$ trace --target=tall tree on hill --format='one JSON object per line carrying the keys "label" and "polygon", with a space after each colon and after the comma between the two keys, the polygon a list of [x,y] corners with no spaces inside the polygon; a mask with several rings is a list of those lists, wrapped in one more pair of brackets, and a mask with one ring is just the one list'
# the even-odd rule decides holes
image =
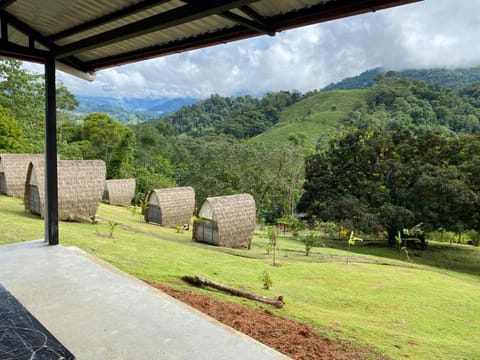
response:
{"label": "tall tree on hill", "polygon": [[[0,105],[9,110],[12,116],[17,120],[25,135],[29,140],[31,147],[34,152],[42,152],[44,149],[44,132],[45,116],[44,79],[43,75],[33,74],[24,69],[21,62],[16,60],[5,58],[0,58]],[[77,105],[77,101],[71,92],[60,82],[57,85],[57,101],[58,121],[60,125],[64,121],[68,120],[68,116],[65,110],[71,110]]]}
{"label": "tall tree on hill", "polygon": [[82,140],[87,141],[83,150],[84,159],[100,159],[105,161],[107,169],[107,178],[117,178],[129,176],[131,169],[134,151],[135,138],[130,128],[119,123],[109,117],[108,115],[100,113],[93,113],[86,117],[83,124],[82,135]]}

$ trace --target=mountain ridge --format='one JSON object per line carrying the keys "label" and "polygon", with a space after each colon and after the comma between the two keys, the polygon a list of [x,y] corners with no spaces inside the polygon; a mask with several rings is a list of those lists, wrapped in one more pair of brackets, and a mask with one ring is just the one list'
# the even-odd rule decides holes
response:
{"label": "mountain ridge", "polygon": [[[480,81],[480,66],[476,66],[478,67],[449,69],[445,68],[417,69],[410,69],[395,71],[392,72],[394,78],[405,77],[425,81],[428,83],[441,85],[456,90]],[[379,67],[367,70],[355,76],[345,78],[336,83],[332,83],[322,88],[321,91],[362,89],[372,87],[375,83],[375,77],[380,74],[390,72],[382,67]]]}
{"label": "mountain ridge", "polygon": [[79,104],[71,114],[77,119],[82,118],[91,113],[100,112],[107,114],[122,124],[133,124],[161,118],[182,108],[183,106],[190,105],[200,100],[199,99],[189,98],[170,98],[166,97],[150,98],[120,97],[122,98],[99,96],[75,95]]}

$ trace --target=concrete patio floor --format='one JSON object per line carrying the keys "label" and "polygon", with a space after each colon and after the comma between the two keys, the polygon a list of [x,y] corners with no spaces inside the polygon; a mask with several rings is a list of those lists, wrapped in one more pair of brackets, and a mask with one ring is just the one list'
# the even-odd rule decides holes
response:
{"label": "concrete patio floor", "polygon": [[154,288],[75,247],[47,246],[42,240],[0,246],[0,282],[65,346],[80,360],[179,359],[256,359],[287,359],[289,358],[197,311]]}

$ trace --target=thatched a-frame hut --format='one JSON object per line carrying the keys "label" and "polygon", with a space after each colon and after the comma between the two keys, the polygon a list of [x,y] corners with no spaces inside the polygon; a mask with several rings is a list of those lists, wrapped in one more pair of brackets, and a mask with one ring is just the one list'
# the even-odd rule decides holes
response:
{"label": "thatched a-frame hut", "polygon": [[6,195],[16,197],[20,197],[24,196],[25,186],[25,181],[27,174],[28,167],[31,161],[40,161],[44,159],[45,155],[41,154],[0,154],[0,193]]}
{"label": "thatched a-frame hut", "polygon": [[210,197],[204,200],[199,208],[197,216],[198,220],[194,223],[193,230],[193,239],[200,242],[204,242],[224,247],[235,248],[250,248],[256,224],[256,207],[254,198],[249,194],[234,195],[215,197]]}
{"label": "thatched a-frame hut", "polygon": [[105,181],[105,187],[102,200],[107,201],[110,205],[126,206],[130,205],[135,193],[136,182],[135,179],[113,179]]}
{"label": "thatched a-frame hut", "polygon": [[193,187],[179,187],[175,188],[169,188],[155,189],[149,192],[146,196],[145,201],[148,205],[144,212],[144,217],[146,222],[152,222],[169,227],[182,226],[190,223],[194,211],[195,203],[195,193]]}
{"label": "thatched a-frame hut", "polygon": [[[106,172],[105,162],[101,160],[59,160],[57,165],[58,179],[58,214],[59,220],[69,221],[79,217],[89,218],[95,215],[103,194]],[[45,195],[44,186],[45,178],[44,174],[45,168],[44,160],[31,162],[28,168],[26,180],[24,184],[25,196],[25,209],[44,217],[44,203]]]}

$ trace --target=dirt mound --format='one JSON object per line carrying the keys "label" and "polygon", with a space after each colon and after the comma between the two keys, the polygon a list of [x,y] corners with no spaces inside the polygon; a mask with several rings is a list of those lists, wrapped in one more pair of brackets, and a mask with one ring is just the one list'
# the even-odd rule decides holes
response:
{"label": "dirt mound", "polygon": [[360,348],[347,341],[329,339],[317,333],[314,328],[309,327],[304,324],[276,316],[268,310],[263,308],[257,309],[248,308],[237,304],[233,304],[211,298],[205,295],[201,295],[190,292],[176,290],[164,285],[147,281],[147,283],[159,289],[173,297],[195,308],[229,326],[289,356],[294,359],[305,360],[320,360],[329,359],[340,360],[387,359],[386,357],[373,354],[370,350]]}

